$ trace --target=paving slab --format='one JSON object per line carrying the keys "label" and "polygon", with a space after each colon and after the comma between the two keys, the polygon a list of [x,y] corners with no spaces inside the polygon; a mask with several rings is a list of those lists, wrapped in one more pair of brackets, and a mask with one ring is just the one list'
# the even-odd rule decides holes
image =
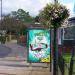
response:
{"label": "paving slab", "polygon": [[[47,70],[47,68],[40,68],[38,67],[39,70],[36,69],[36,68],[33,69],[32,67],[24,67],[24,68],[17,67],[15,68],[16,67],[0,66],[0,74],[5,74],[5,75],[50,75],[50,71]],[[35,70],[34,69],[35,69]],[[44,70],[43,70],[44,69]]]}
{"label": "paving slab", "polygon": [[32,71],[31,75],[51,75],[50,72],[42,72],[36,71]]}
{"label": "paving slab", "polygon": [[5,44],[5,46],[11,48],[12,49],[12,53],[11,53],[7,56],[3,58],[0,58],[0,75],[52,75],[50,71],[50,64],[48,63],[28,63],[27,60],[27,49],[24,47],[20,46],[17,44],[11,44],[7,43],[9,44]]}
{"label": "paving slab", "polygon": [[34,66],[39,67],[48,67],[48,64],[46,63],[31,63],[31,66],[33,66],[36,67]]}

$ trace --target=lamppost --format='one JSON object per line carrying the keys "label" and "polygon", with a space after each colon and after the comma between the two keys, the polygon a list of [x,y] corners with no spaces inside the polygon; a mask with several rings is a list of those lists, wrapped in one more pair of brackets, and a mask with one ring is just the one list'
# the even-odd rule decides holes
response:
{"label": "lamppost", "polygon": [[[0,0],[1,1],[0,5],[1,3],[1,14],[0,18],[1,16],[0,23],[0,31],[1,33],[0,34],[2,38],[2,0]],[[0,41],[1,43],[1,39]]]}
{"label": "lamppost", "polygon": [[[55,39],[57,43],[58,30],[58,29],[55,28],[54,31],[54,35],[57,37],[54,37],[54,38],[53,44],[55,45],[53,49],[54,49],[53,52],[54,50],[53,55],[53,75],[58,75],[58,48],[56,46]],[[55,5],[57,2],[58,4],[58,0],[54,0]],[[59,18],[54,19],[57,20]],[[56,34],[55,32],[56,29]],[[57,44],[57,46],[58,46],[58,45]]]}
{"label": "lamppost", "polygon": [[[2,0],[0,0],[1,2],[1,23],[0,28],[2,24]],[[1,29],[2,29],[2,28],[1,27]]]}

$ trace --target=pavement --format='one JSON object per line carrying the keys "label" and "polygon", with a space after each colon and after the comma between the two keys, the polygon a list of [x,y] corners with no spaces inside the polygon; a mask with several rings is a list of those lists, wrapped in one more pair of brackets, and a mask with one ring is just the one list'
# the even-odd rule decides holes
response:
{"label": "pavement", "polygon": [[50,72],[50,64],[48,63],[28,63],[27,60],[27,48],[19,45],[16,43],[7,43],[3,45],[0,45],[0,75],[52,75],[52,72]]}
{"label": "pavement", "polygon": [[0,58],[4,58],[4,57],[8,56],[8,53],[9,55],[12,51],[11,48],[7,47],[3,45],[0,45]]}

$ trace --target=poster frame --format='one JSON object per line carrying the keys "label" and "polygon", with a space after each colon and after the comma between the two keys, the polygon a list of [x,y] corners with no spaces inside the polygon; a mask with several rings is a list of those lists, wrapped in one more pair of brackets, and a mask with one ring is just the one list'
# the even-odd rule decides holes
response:
{"label": "poster frame", "polygon": [[[38,28],[40,29],[36,28],[29,28],[27,34],[27,62],[30,63],[50,63],[50,67],[51,66],[52,58],[52,54],[51,41],[51,30],[50,29]],[[48,30],[50,34],[50,62],[33,62],[29,61],[29,30]]]}

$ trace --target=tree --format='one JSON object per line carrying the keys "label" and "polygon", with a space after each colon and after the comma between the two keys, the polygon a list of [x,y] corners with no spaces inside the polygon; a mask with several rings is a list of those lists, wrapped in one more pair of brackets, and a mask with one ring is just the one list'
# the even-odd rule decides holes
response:
{"label": "tree", "polygon": [[15,17],[15,18],[23,23],[33,23],[34,21],[34,17],[30,16],[29,12],[27,12],[22,9],[18,9],[17,11],[12,11],[12,16]]}
{"label": "tree", "polygon": [[5,15],[2,20],[2,29],[5,30],[10,33],[11,32],[12,33],[16,33],[18,29],[17,26],[17,22],[14,18],[10,16],[10,14],[6,15]]}
{"label": "tree", "polygon": [[52,3],[48,4],[47,5],[42,11],[41,11],[39,15],[40,19],[40,21],[45,27],[49,29],[49,28],[53,28],[54,30],[54,35],[53,48],[53,72],[54,70],[53,75],[59,75],[57,73],[58,69],[57,71],[58,67],[58,63],[57,60],[58,62],[58,57],[57,44],[57,30],[60,26],[61,28],[61,26],[65,20],[67,17],[68,19],[69,14],[68,9],[64,6],[56,2],[57,3],[51,4]]}
{"label": "tree", "polygon": [[35,18],[35,22],[39,22],[39,16],[36,16]]}
{"label": "tree", "polygon": [[[20,34],[22,29],[22,33],[25,29],[27,32],[26,28],[27,30],[26,26],[23,25],[30,23],[34,23],[35,19],[31,16],[30,16],[29,12],[27,12],[22,9],[18,9],[17,11],[13,11],[9,14],[3,16],[2,23],[1,28],[2,26],[2,29],[6,30],[9,34],[11,32],[12,33],[16,33],[17,35],[18,31]],[[24,31],[24,33],[25,33],[25,32]]]}
{"label": "tree", "polygon": [[[18,20],[16,20],[16,18],[9,15],[5,15],[2,21],[2,25],[1,26],[3,30],[6,30],[7,34],[11,33],[11,34],[18,34],[18,33],[23,33],[24,36],[26,34],[25,31],[27,31],[27,27],[25,26],[25,24],[23,24],[21,21]],[[24,31],[24,32],[23,31]],[[25,33],[25,34],[24,34]]]}
{"label": "tree", "polygon": [[35,22],[35,18],[31,16],[30,16],[29,12],[27,12],[22,9],[18,9],[17,11],[12,11],[11,16],[16,20],[18,25],[16,26],[19,26],[19,33],[22,34],[26,34],[27,30],[26,26],[24,26],[25,24],[34,23]]}

